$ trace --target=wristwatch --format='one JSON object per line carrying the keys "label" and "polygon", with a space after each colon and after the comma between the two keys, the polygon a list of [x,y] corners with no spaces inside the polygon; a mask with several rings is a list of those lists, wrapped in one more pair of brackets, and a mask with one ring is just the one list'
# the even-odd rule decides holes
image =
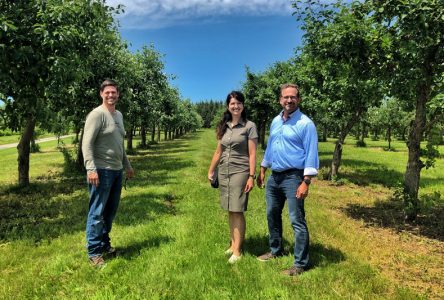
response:
{"label": "wristwatch", "polygon": [[311,179],[309,178],[304,178],[303,182],[304,182],[307,186],[311,184]]}
{"label": "wristwatch", "polygon": [[255,174],[251,174],[248,176],[254,179],[256,179],[256,175]]}

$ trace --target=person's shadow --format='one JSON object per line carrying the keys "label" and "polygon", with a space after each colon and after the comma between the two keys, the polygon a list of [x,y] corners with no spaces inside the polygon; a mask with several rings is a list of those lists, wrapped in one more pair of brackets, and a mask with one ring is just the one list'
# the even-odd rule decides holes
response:
{"label": "person's shadow", "polygon": [[[310,243],[309,249],[310,261],[310,269],[329,265],[338,263],[345,260],[345,256],[340,250],[333,248],[325,246],[319,243]],[[268,236],[261,236],[257,235],[248,237],[244,242],[243,251],[252,255],[257,256],[261,255],[270,251],[268,244]],[[293,255],[293,249],[294,243],[290,243],[285,238],[283,241],[284,250],[283,255],[285,256],[289,255]]]}
{"label": "person's shadow", "polygon": [[116,248],[117,252],[117,256],[124,259],[129,260],[135,257],[140,255],[140,254],[143,249],[156,248],[163,244],[169,243],[170,242],[174,239],[168,236],[158,236],[149,239],[131,244],[125,247],[118,247]]}

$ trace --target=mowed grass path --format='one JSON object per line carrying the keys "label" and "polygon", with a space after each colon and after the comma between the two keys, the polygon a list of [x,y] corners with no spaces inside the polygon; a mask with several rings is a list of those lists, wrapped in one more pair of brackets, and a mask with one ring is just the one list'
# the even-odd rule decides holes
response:
{"label": "mowed grass path", "polygon": [[[317,179],[312,186],[306,207],[311,237],[311,258],[313,269],[299,277],[291,278],[280,275],[280,271],[293,263],[292,250],[294,241],[286,212],[284,216],[284,232],[287,255],[267,263],[258,262],[255,257],[268,250],[264,191],[256,188],[251,193],[247,217],[247,234],[244,250],[244,258],[236,265],[229,265],[223,251],[227,248],[229,239],[226,213],[220,209],[217,190],[211,189],[206,179],[207,169],[216,143],[213,131],[205,130],[174,141],[161,143],[130,157],[137,176],[123,192],[122,199],[111,237],[121,255],[109,261],[103,270],[94,269],[88,263],[85,251],[85,235],[84,231],[88,202],[84,176],[61,177],[63,159],[53,143],[42,144],[42,153],[32,155],[31,179],[34,183],[29,193],[19,193],[8,185],[16,179],[16,155],[14,149],[1,151],[0,164],[3,172],[0,176],[0,299],[277,299],[410,299],[443,297],[443,238],[423,235],[421,231],[407,230],[379,222],[380,215],[374,213],[380,203],[387,203],[390,192],[386,186],[363,180],[364,176],[357,183],[351,180],[353,173],[366,172],[371,175],[374,169],[386,168],[391,172],[400,172],[385,163],[368,162],[367,172],[361,168],[354,170],[352,164],[344,163],[344,175],[350,183],[339,187]],[[332,143],[321,143],[321,159],[327,165]],[[351,145],[344,153],[344,159],[358,155]],[[385,152],[383,156],[401,154]]]}

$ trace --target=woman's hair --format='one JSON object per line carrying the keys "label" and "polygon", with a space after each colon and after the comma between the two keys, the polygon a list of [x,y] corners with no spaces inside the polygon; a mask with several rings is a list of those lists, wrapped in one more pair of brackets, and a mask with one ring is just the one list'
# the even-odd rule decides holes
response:
{"label": "woman's hair", "polygon": [[[227,96],[226,100],[226,104],[227,108],[223,114],[221,119],[218,124],[216,130],[217,138],[218,140],[222,139],[222,138],[226,131],[228,126],[227,123],[228,122],[232,120],[232,116],[228,109],[229,104],[231,99],[233,98],[237,100],[243,104],[243,106],[245,102],[245,98],[244,96],[241,92],[237,91],[231,91]],[[247,116],[245,107],[245,105],[241,114],[241,118],[245,123],[247,120]]]}

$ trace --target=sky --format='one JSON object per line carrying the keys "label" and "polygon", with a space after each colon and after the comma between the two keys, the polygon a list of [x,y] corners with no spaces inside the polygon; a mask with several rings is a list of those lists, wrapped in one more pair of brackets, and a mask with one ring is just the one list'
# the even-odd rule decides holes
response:
{"label": "sky", "polygon": [[292,12],[291,1],[279,0],[107,0],[107,4],[114,7],[121,3],[125,6],[124,13],[117,15],[120,26],[119,28],[122,38],[128,42],[132,52],[152,44],[156,50],[162,54],[166,73],[177,77],[170,83],[178,88],[183,98],[196,102],[211,100],[224,100],[229,91],[241,89],[245,76],[246,65],[254,72],[262,72],[278,61],[285,61],[294,56],[295,49],[301,44],[302,33]]}

